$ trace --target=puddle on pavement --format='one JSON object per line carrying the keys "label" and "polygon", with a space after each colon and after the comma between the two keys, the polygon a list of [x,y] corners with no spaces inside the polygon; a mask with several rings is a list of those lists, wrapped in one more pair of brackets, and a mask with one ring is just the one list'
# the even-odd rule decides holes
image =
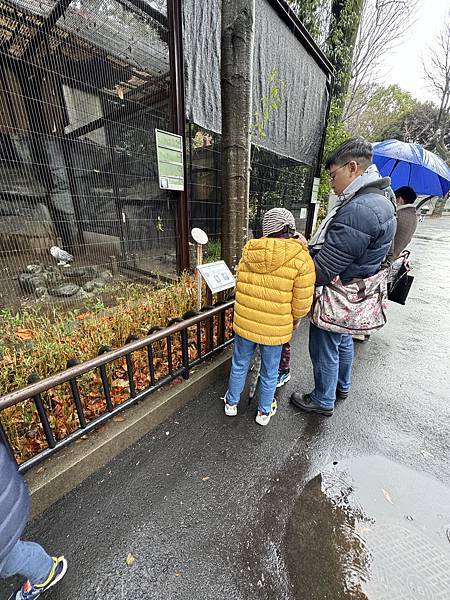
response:
{"label": "puddle on pavement", "polygon": [[333,465],[308,483],[295,505],[286,530],[286,561],[294,597],[299,600],[450,600],[450,489],[432,479],[381,457],[366,457]]}

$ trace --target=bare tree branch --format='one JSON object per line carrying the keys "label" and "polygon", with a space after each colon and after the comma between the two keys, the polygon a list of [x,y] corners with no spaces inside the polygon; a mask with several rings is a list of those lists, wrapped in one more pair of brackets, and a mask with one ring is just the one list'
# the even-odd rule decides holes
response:
{"label": "bare tree branch", "polygon": [[[378,71],[385,55],[398,45],[399,45],[414,21],[414,15],[418,0],[365,0],[364,8],[353,60],[352,78],[349,89],[343,120],[357,117],[365,107],[370,100],[378,77]],[[364,87],[365,100],[361,102],[361,91]]]}
{"label": "bare tree branch", "polygon": [[448,160],[450,157],[450,148],[446,141],[447,133],[450,128],[450,11],[444,25],[435,45],[429,49],[429,54],[427,60],[423,60],[423,66],[425,78],[428,83],[428,88],[435,94],[439,107],[434,125],[435,137],[434,141],[439,152]]}

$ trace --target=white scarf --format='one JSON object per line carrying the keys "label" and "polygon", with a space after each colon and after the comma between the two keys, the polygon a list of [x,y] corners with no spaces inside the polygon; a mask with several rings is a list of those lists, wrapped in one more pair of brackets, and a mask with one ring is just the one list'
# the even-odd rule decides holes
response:
{"label": "white scarf", "polygon": [[382,178],[375,164],[371,164],[361,175],[353,180],[338,197],[337,203],[324,219],[320,225],[317,231],[310,241],[309,246],[310,250],[318,251],[323,246],[328,228],[339,209],[353,198],[359,190],[372,184]]}

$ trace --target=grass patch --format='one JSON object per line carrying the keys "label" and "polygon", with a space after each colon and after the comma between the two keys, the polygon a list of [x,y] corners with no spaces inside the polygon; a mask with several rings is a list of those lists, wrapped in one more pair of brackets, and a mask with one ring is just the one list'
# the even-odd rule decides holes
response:
{"label": "grass patch", "polygon": [[[196,306],[196,287],[192,278],[186,275],[174,284],[158,284],[154,287],[132,283],[120,284],[113,292],[109,302],[112,306],[106,307],[100,298],[88,301],[84,307],[67,313],[57,306],[50,311],[37,308],[15,313],[9,310],[0,310],[0,391],[2,395],[27,385],[29,374],[34,373],[43,378],[65,369],[68,360],[74,358],[81,362],[96,356],[101,346],[121,347],[130,335],[145,336],[153,325],[165,326],[173,317],[181,315]],[[34,404],[30,400],[1,412],[0,419],[19,462],[26,460],[47,446]],[[79,427],[78,415],[70,395],[69,386],[64,385],[43,395],[43,401],[50,415],[50,423],[55,439],[61,439]],[[105,406],[99,373],[86,373],[78,381],[84,412],[88,421],[103,413]],[[108,366],[108,376],[113,404],[119,404],[129,397],[129,385],[126,363],[124,359]],[[150,377],[145,351],[133,355],[134,383],[138,391],[149,385]],[[164,341],[155,348],[155,374],[158,379],[167,373],[166,345]],[[179,340],[174,339],[174,368],[180,363]],[[191,345],[190,354],[195,355],[196,349]]]}

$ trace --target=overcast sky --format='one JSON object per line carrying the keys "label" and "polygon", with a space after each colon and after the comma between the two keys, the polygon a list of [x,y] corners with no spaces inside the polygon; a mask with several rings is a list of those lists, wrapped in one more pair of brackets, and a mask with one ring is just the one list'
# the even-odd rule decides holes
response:
{"label": "overcast sky", "polygon": [[450,10],[450,0],[420,0],[416,21],[400,46],[394,49],[385,59],[385,63],[381,78],[386,84],[397,84],[420,100],[433,100],[433,95],[428,89],[423,77],[422,56],[426,56],[428,48],[437,37]]}

